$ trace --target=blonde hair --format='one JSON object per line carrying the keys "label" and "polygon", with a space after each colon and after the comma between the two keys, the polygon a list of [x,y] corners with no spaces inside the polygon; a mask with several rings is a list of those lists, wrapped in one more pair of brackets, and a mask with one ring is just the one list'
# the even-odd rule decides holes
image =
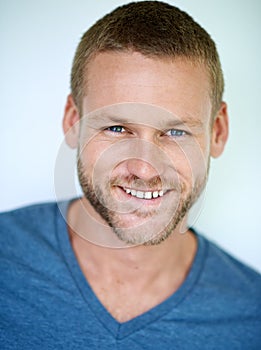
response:
{"label": "blonde hair", "polygon": [[212,109],[214,113],[218,110],[221,102],[224,88],[224,80],[221,65],[216,47],[214,42],[208,33],[185,12],[172,5],[158,1],[143,1],[141,2],[133,2],[119,7],[99,20],[88,30],[84,33],[78,46],[74,58],[71,73],[71,92],[74,100],[79,109],[81,109],[81,104],[87,82],[87,66],[90,59],[100,52],[111,51],[133,51],[141,53],[146,56],[162,58],[170,58],[183,57],[195,62],[202,63],[206,65],[210,77],[211,89],[210,94],[212,101]]}

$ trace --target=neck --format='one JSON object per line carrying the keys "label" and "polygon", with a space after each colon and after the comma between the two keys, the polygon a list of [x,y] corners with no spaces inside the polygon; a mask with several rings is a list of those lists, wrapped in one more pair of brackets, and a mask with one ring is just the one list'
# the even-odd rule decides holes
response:
{"label": "neck", "polygon": [[191,266],[196,250],[196,240],[194,234],[188,230],[183,234],[179,233],[181,228],[177,227],[173,233],[163,242],[158,245],[150,246],[146,246],[142,245],[133,247],[124,247],[115,239],[116,248],[111,248],[93,243],[92,237],[88,235],[88,241],[85,237],[84,232],[95,232],[95,237],[109,234],[114,235],[111,228],[107,227],[102,223],[92,219],[91,215],[86,218],[86,211],[83,220],[82,209],[80,201],[76,201],[71,204],[68,213],[68,224],[71,244],[82,270],[88,274],[91,270],[93,275],[98,275],[109,281],[115,279],[128,282],[132,285],[146,285],[163,278],[167,279],[171,278],[174,284],[181,284],[185,278]]}

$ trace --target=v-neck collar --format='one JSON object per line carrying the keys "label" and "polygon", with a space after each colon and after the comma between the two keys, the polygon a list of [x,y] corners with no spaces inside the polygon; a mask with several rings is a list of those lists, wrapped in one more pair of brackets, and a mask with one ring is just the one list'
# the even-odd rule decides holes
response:
{"label": "v-neck collar", "polygon": [[197,249],[192,266],[185,280],[175,293],[159,304],[146,312],[126,322],[122,323],[118,322],[107,310],[102,304],[93,291],[82,271],[79,265],[71,245],[67,228],[66,220],[68,207],[71,201],[58,202],[57,211],[57,236],[64,259],[70,272],[81,295],[88,307],[93,313],[93,314],[112,335],[117,339],[121,339],[145,327],[149,324],[154,322],[165,315],[183,301],[193,288],[197,281],[203,266],[205,256],[206,248],[205,240],[192,229],[197,239]]}

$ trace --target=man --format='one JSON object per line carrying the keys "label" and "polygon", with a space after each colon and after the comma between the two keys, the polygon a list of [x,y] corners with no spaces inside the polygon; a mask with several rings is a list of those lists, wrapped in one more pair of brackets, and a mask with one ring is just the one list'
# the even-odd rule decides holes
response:
{"label": "man", "polygon": [[121,6],[100,20],[84,34],[75,54],[71,77],[71,91],[66,104],[63,125],[66,141],[69,146],[78,150],[78,174],[84,196],[67,202],[40,204],[1,214],[3,280],[2,285],[2,349],[207,349],[259,349],[261,344],[260,300],[261,278],[257,273],[232,257],[189,227],[187,223],[188,212],[205,187],[211,157],[218,157],[223,152],[228,136],[228,120],[226,104],[222,100],[223,76],[215,45],[210,37],[189,15],[165,3],[154,1],[145,1]]}

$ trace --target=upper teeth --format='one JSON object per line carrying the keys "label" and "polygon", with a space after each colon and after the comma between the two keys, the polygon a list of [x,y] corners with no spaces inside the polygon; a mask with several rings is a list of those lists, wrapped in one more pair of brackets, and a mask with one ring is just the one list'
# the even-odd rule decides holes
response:
{"label": "upper teeth", "polygon": [[164,193],[163,194],[163,190],[157,191],[149,191],[143,192],[145,191],[139,191],[127,188],[125,188],[126,193],[136,197],[138,198],[145,199],[150,199],[160,197],[162,197]]}

